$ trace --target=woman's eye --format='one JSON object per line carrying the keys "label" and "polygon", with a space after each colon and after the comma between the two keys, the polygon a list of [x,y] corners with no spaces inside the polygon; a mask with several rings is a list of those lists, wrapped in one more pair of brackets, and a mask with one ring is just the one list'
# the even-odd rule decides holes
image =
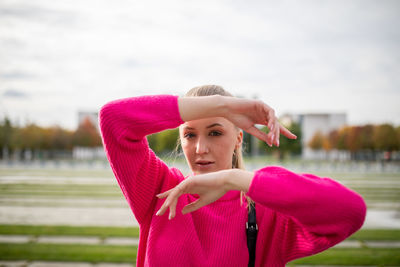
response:
{"label": "woman's eye", "polygon": [[190,133],[188,133],[183,136],[186,138],[190,138],[194,137],[194,134]]}
{"label": "woman's eye", "polygon": [[214,131],[210,132],[210,135],[213,136],[220,136],[221,134],[221,133],[217,131]]}

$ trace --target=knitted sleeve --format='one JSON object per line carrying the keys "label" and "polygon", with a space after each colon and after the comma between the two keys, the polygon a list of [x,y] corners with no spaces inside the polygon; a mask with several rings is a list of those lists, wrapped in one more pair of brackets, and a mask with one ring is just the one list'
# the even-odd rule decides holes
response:
{"label": "knitted sleeve", "polygon": [[170,168],[161,160],[156,155],[149,147],[146,135],[177,127],[183,122],[180,116],[177,100],[179,96],[165,95],[150,95],[148,96],[133,97],[111,101],[102,106],[99,113],[99,122],[103,144],[108,159],[114,174],[125,197],[136,218],[140,224],[149,219],[153,213],[155,207],[156,199],[155,195],[177,183],[178,177],[183,175],[176,168]]}
{"label": "knitted sleeve", "polygon": [[275,211],[286,219],[276,221],[283,222],[275,226],[279,229],[274,229],[275,233],[280,233],[280,240],[274,244],[282,254],[285,263],[298,258],[316,254],[342,241],[362,227],[366,214],[366,205],[362,197],[357,193],[347,188],[341,184],[329,178],[323,178],[310,174],[297,174],[282,167],[274,166],[268,166],[256,171],[247,194],[256,202]]}

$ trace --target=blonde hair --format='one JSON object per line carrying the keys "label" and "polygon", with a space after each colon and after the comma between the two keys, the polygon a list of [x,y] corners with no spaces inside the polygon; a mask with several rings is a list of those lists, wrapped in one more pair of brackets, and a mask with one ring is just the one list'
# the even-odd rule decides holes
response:
{"label": "blonde hair", "polygon": [[[204,85],[202,86],[195,87],[189,90],[185,95],[187,97],[195,97],[202,96],[219,95],[233,97],[233,95],[218,85]],[[242,149],[242,145],[235,149],[232,158],[232,168],[235,168],[244,170],[245,168],[243,158]],[[245,192],[241,191],[240,197],[240,201],[241,207],[243,204],[243,197],[245,196],[247,201],[247,208],[250,209],[250,205],[254,205],[254,201],[249,197],[245,195]],[[240,129],[235,125],[237,130],[242,130]],[[178,147],[179,145],[179,139],[178,141]]]}

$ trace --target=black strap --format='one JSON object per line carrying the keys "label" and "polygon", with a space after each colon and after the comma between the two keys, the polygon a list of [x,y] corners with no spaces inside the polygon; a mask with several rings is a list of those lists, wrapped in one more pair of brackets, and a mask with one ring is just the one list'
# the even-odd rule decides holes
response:
{"label": "black strap", "polygon": [[250,267],[254,267],[255,265],[255,261],[256,243],[258,228],[257,224],[256,223],[256,216],[255,203],[254,203],[250,205],[250,210],[248,214],[248,222],[246,222],[247,245],[248,246],[249,254],[249,261],[248,266]]}

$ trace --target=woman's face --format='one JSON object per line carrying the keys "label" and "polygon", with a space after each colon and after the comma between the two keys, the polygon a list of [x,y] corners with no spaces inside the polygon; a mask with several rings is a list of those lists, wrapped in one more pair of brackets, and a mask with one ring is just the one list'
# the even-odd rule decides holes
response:
{"label": "woman's face", "polygon": [[232,168],[232,158],[235,148],[241,145],[243,135],[242,131],[237,130],[235,126],[229,121],[222,117],[213,117],[198,120],[188,121],[180,126],[180,135],[181,145],[187,161],[191,169],[194,174],[199,174]]}

